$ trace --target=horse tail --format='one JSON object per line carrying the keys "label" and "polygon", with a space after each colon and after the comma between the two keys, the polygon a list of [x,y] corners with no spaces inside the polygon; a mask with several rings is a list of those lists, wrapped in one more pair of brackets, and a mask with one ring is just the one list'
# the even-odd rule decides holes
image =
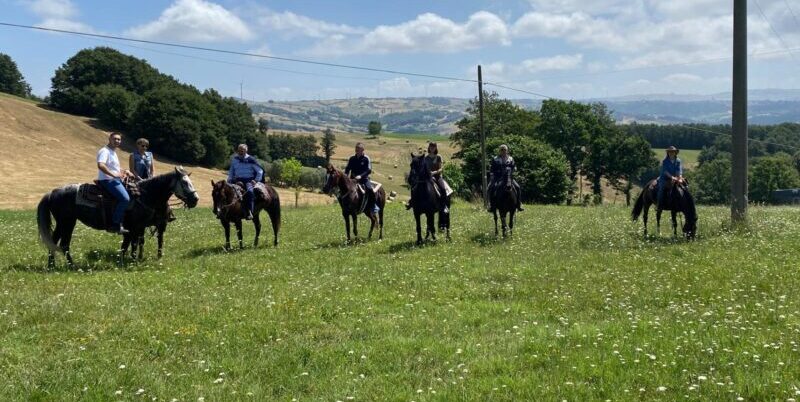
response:
{"label": "horse tail", "polygon": [[42,198],[37,207],[37,217],[39,237],[50,252],[55,253],[59,250],[53,238],[53,235],[51,218],[50,197],[52,193],[47,193]]}
{"label": "horse tail", "polygon": [[639,195],[635,203],[634,207],[632,211],[632,221],[636,221],[642,212],[644,205],[644,195],[646,190],[643,190]]}
{"label": "horse tail", "polygon": [[268,208],[267,211],[270,217],[271,224],[273,229],[274,239],[274,244],[277,245],[278,241],[278,236],[281,225],[281,210],[280,199],[278,193],[271,187],[269,187],[271,194],[272,199]]}

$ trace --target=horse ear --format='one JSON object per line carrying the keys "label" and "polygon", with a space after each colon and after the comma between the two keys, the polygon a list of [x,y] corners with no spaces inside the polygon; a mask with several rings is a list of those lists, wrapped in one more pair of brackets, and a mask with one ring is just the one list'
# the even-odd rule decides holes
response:
{"label": "horse ear", "polygon": [[213,179],[209,180],[211,181],[212,187],[216,184]]}

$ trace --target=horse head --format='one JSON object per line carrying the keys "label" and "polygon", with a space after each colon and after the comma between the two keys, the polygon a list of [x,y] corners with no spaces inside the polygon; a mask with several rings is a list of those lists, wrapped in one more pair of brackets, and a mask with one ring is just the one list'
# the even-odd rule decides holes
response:
{"label": "horse head", "polygon": [[512,171],[511,167],[505,167],[503,175],[503,179],[505,183],[506,188],[510,190],[513,186],[513,178]]}
{"label": "horse head", "polygon": [[174,184],[173,189],[173,193],[190,208],[194,208],[198,203],[199,197],[190,179],[191,173],[186,171],[182,166],[175,167],[175,172],[177,179]]}
{"label": "horse head", "polygon": [[431,172],[424,160],[424,155],[415,155],[411,153],[410,171],[408,177],[408,182],[412,187],[416,184],[422,182],[428,181],[432,178]]}
{"label": "horse head", "polygon": [[326,168],[325,182],[322,189],[323,193],[329,194],[339,185],[339,181],[343,178],[343,174],[330,163]]}

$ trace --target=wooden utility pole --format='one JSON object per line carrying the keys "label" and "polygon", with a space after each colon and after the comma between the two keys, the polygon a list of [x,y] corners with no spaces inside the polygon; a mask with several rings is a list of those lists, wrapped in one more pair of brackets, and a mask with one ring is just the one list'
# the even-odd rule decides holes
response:
{"label": "wooden utility pole", "polygon": [[732,181],[731,185],[732,197],[731,213],[732,221],[737,223],[744,222],[747,216],[748,172],[748,147],[747,92],[748,88],[747,79],[747,0],[734,0],[733,23],[733,75],[732,98]]}
{"label": "wooden utility pole", "polygon": [[487,161],[486,154],[486,149],[484,127],[483,92],[482,70],[480,65],[478,65],[478,78],[479,100],[479,124],[480,136],[481,158],[482,193],[485,208],[488,205],[487,181],[486,162]]}

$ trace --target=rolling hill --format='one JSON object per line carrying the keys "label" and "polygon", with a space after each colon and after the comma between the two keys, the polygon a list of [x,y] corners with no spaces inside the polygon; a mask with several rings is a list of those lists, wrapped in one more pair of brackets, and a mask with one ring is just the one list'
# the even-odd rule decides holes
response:
{"label": "rolling hill", "polygon": [[[64,184],[87,182],[96,178],[95,153],[107,140],[107,132],[95,127],[96,121],[90,119],[49,110],[36,103],[4,94],[0,94],[0,146],[0,209],[25,209],[34,208],[44,193]],[[222,171],[192,166],[186,166],[192,173],[192,179],[199,193],[201,205],[210,206],[210,181],[224,179],[226,174]],[[330,198],[320,194],[302,193],[300,204],[332,203]],[[164,172],[175,167],[174,163],[158,156],[156,152],[156,172]],[[122,164],[127,167],[131,138],[119,155]],[[291,191],[279,190],[284,200],[295,200]]]}

